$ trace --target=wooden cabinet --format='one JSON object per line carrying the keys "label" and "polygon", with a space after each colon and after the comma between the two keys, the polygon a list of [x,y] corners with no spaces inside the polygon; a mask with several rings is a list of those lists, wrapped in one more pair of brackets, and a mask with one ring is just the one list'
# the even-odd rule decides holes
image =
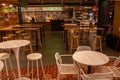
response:
{"label": "wooden cabinet", "polygon": [[[98,14],[97,13],[97,9],[95,11],[93,6],[81,6],[83,7],[79,6],[81,7],[75,8],[74,13],[75,11],[75,18],[79,21],[97,21]],[[98,7],[94,7],[96,8]]]}

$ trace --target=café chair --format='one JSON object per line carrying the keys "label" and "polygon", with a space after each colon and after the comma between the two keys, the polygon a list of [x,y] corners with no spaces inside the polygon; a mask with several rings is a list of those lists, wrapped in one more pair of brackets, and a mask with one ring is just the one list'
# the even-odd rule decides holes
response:
{"label": "caf\u00e9 chair", "polygon": [[61,75],[65,75],[70,74],[77,75],[77,79],[79,80],[80,79],[79,74],[79,70],[77,66],[73,63],[69,64],[71,63],[63,63],[62,57],[72,57],[72,55],[61,55],[57,52],[56,51],[55,56],[56,62],[58,70],[58,72],[57,79],[60,80],[61,80],[60,77],[61,79]]}
{"label": "caf\u00e9 chair", "polygon": [[[118,57],[113,56],[109,56],[110,60],[114,60],[115,59],[114,63],[112,64],[114,65],[109,65],[110,69],[113,71],[113,75],[115,78],[115,80],[117,80],[118,77],[120,80],[120,67],[118,67],[120,64],[120,56]],[[106,65],[106,67],[107,67],[107,66]]]}
{"label": "caf\u00e9 chair", "polygon": [[113,73],[109,67],[106,67],[107,70],[106,70],[102,72],[96,72],[88,74],[87,74],[82,70],[84,69],[80,69],[80,73],[82,80],[113,80]]}
{"label": "caf\u00e9 chair", "polygon": [[78,46],[76,51],[87,51],[85,50],[89,51],[92,49],[88,46]]}

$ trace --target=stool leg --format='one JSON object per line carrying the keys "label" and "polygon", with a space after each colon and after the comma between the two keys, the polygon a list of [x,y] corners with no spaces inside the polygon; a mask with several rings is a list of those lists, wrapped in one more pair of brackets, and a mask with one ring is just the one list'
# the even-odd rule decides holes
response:
{"label": "stool leg", "polygon": [[33,60],[32,62],[32,80],[33,80]]}
{"label": "stool leg", "polygon": [[[10,58],[9,57],[9,61],[11,69],[13,70],[13,68]],[[13,75],[15,79],[16,77],[14,71],[13,71]]]}
{"label": "stool leg", "polygon": [[76,50],[79,45],[79,38],[77,39],[77,43],[76,46],[77,44],[76,48]]}
{"label": "stool leg", "polygon": [[28,59],[27,70],[27,76],[29,76],[29,61]]}
{"label": "stool leg", "polygon": [[31,54],[33,52],[32,45],[31,43],[29,44],[30,46]]}
{"label": "stool leg", "polygon": [[39,35],[39,31],[37,31],[37,34],[39,42],[41,48],[42,50],[42,45],[40,36]]}
{"label": "stool leg", "polygon": [[8,69],[6,59],[5,61],[5,66],[7,75],[8,77]]}
{"label": "stool leg", "polygon": [[102,53],[102,40],[100,39],[99,38],[100,42],[100,50]]}
{"label": "stool leg", "polygon": [[25,53],[25,49],[26,47],[24,45],[23,49],[23,53]]}
{"label": "stool leg", "polygon": [[45,78],[45,74],[43,66],[42,60],[40,59],[42,70],[43,74],[43,78]]}
{"label": "stool leg", "polygon": [[37,72],[37,76],[38,80],[39,80],[39,73],[38,64],[38,60],[36,60]]}
{"label": "stool leg", "polygon": [[93,50],[96,50],[96,40],[97,40],[94,36],[93,41]]}
{"label": "stool leg", "polygon": [[0,73],[0,80],[2,80],[2,70]]}
{"label": "stool leg", "polygon": [[72,53],[73,41],[73,39],[71,39],[70,46],[70,53]]}

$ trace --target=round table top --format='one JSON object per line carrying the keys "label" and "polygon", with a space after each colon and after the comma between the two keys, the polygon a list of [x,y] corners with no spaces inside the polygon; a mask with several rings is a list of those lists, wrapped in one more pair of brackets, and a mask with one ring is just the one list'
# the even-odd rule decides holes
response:
{"label": "round table top", "polygon": [[4,66],[4,64],[1,60],[0,63],[0,70],[1,72]]}
{"label": "round table top", "polygon": [[94,66],[106,64],[109,60],[109,57],[106,55],[100,52],[94,51],[78,51],[80,52],[75,52],[72,57],[73,57],[73,59],[79,63],[90,66]]}
{"label": "round table top", "polygon": [[24,46],[29,44],[31,42],[27,40],[8,40],[10,41],[5,41],[0,43],[0,48],[4,49],[9,48],[16,48]]}

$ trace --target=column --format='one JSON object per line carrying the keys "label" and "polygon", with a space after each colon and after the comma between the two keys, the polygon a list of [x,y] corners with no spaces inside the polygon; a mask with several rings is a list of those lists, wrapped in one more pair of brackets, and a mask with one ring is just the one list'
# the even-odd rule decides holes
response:
{"label": "column", "polygon": [[115,4],[114,9],[114,13],[113,26],[113,34],[119,36],[120,34],[120,1],[116,1]]}
{"label": "column", "polygon": [[98,7],[99,5],[99,7],[98,11],[99,9],[98,14],[98,27],[102,27],[103,25],[108,24],[109,20],[108,9],[109,11],[109,5],[107,1],[105,0],[99,0]]}

